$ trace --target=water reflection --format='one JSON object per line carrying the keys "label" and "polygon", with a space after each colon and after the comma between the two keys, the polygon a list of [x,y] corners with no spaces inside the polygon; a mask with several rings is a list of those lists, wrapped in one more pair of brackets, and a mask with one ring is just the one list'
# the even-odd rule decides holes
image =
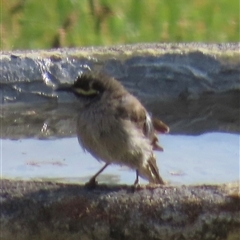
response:
{"label": "water reflection", "polygon": [[[162,154],[156,152],[158,165],[162,176],[164,180],[172,184],[210,184],[231,182],[239,179],[239,134],[213,133],[209,133],[197,136],[171,135],[166,135],[160,136],[161,144],[165,150]],[[86,182],[102,165],[88,154],[84,153],[79,146],[76,138],[63,138],[65,139],[47,140],[28,139],[16,140],[2,140],[2,156],[1,160],[2,166],[2,175],[4,178],[25,179],[36,179],[82,183]],[[121,183],[132,184],[135,179],[135,172],[124,167],[112,165],[105,170],[98,179],[99,182],[110,183]],[[142,184],[147,182],[141,179]]]}

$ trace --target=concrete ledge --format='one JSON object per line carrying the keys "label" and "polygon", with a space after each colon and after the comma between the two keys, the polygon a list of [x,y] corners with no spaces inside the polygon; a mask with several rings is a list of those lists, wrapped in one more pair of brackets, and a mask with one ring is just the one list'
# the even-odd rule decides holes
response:
{"label": "concrete ledge", "polygon": [[172,186],[158,187],[146,187],[135,190],[128,186],[109,186],[101,185],[93,190],[86,190],[83,186],[57,183],[28,181],[17,181],[1,180],[1,187],[1,239],[14,239],[17,235],[19,240],[38,239],[127,239],[182,239],[207,240],[222,239],[237,239],[240,227],[240,206],[239,183],[234,183],[221,186],[188,186],[176,187]]}

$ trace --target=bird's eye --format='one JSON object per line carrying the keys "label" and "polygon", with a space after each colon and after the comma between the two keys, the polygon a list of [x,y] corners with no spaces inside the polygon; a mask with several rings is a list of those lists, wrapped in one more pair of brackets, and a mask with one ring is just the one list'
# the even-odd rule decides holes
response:
{"label": "bird's eye", "polygon": [[100,92],[95,89],[86,89],[88,90],[80,88],[75,88],[75,92],[80,95],[87,96],[95,96],[99,94],[99,93]]}

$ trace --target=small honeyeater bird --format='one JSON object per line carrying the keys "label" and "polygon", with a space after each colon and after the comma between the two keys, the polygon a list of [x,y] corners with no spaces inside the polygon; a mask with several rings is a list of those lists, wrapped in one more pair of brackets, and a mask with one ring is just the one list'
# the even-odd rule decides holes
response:
{"label": "small honeyeater bird", "polygon": [[56,91],[64,91],[73,93],[78,99],[80,108],[77,120],[77,134],[78,140],[83,149],[87,151],[98,160],[106,163],[89,181],[86,185],[95,185],[97,176],[110,164],[115,164],[127,166],[132,169],[136,170],[136,178],[134,185],[139,184],[139,176],[149,181],[149,183],[164,184],[164,182],[160,175],[153,150],[163,151],[163,149],[158,143],[157,133],[165,133],[169,132],[169,127],[161,121],[151,117],[140,101],[126,90],[120,82],[109,76],[102,73],[94,73],[90,72],[77,77],[76,81],[72,84],[62,84],[57,87]]}

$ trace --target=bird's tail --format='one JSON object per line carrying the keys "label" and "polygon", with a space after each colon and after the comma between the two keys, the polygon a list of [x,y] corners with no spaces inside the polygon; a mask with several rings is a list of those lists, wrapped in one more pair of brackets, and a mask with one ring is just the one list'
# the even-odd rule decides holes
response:
{"label": "bird's tail", "polygon": [[165,184],[159,173],[159,170],[157,166],[155,157],[153,154],[147,161],[147,163],[140,169],[138,169],[140,176],[141,176],[146,179],[148,179],[150,183],[161,184]]}

